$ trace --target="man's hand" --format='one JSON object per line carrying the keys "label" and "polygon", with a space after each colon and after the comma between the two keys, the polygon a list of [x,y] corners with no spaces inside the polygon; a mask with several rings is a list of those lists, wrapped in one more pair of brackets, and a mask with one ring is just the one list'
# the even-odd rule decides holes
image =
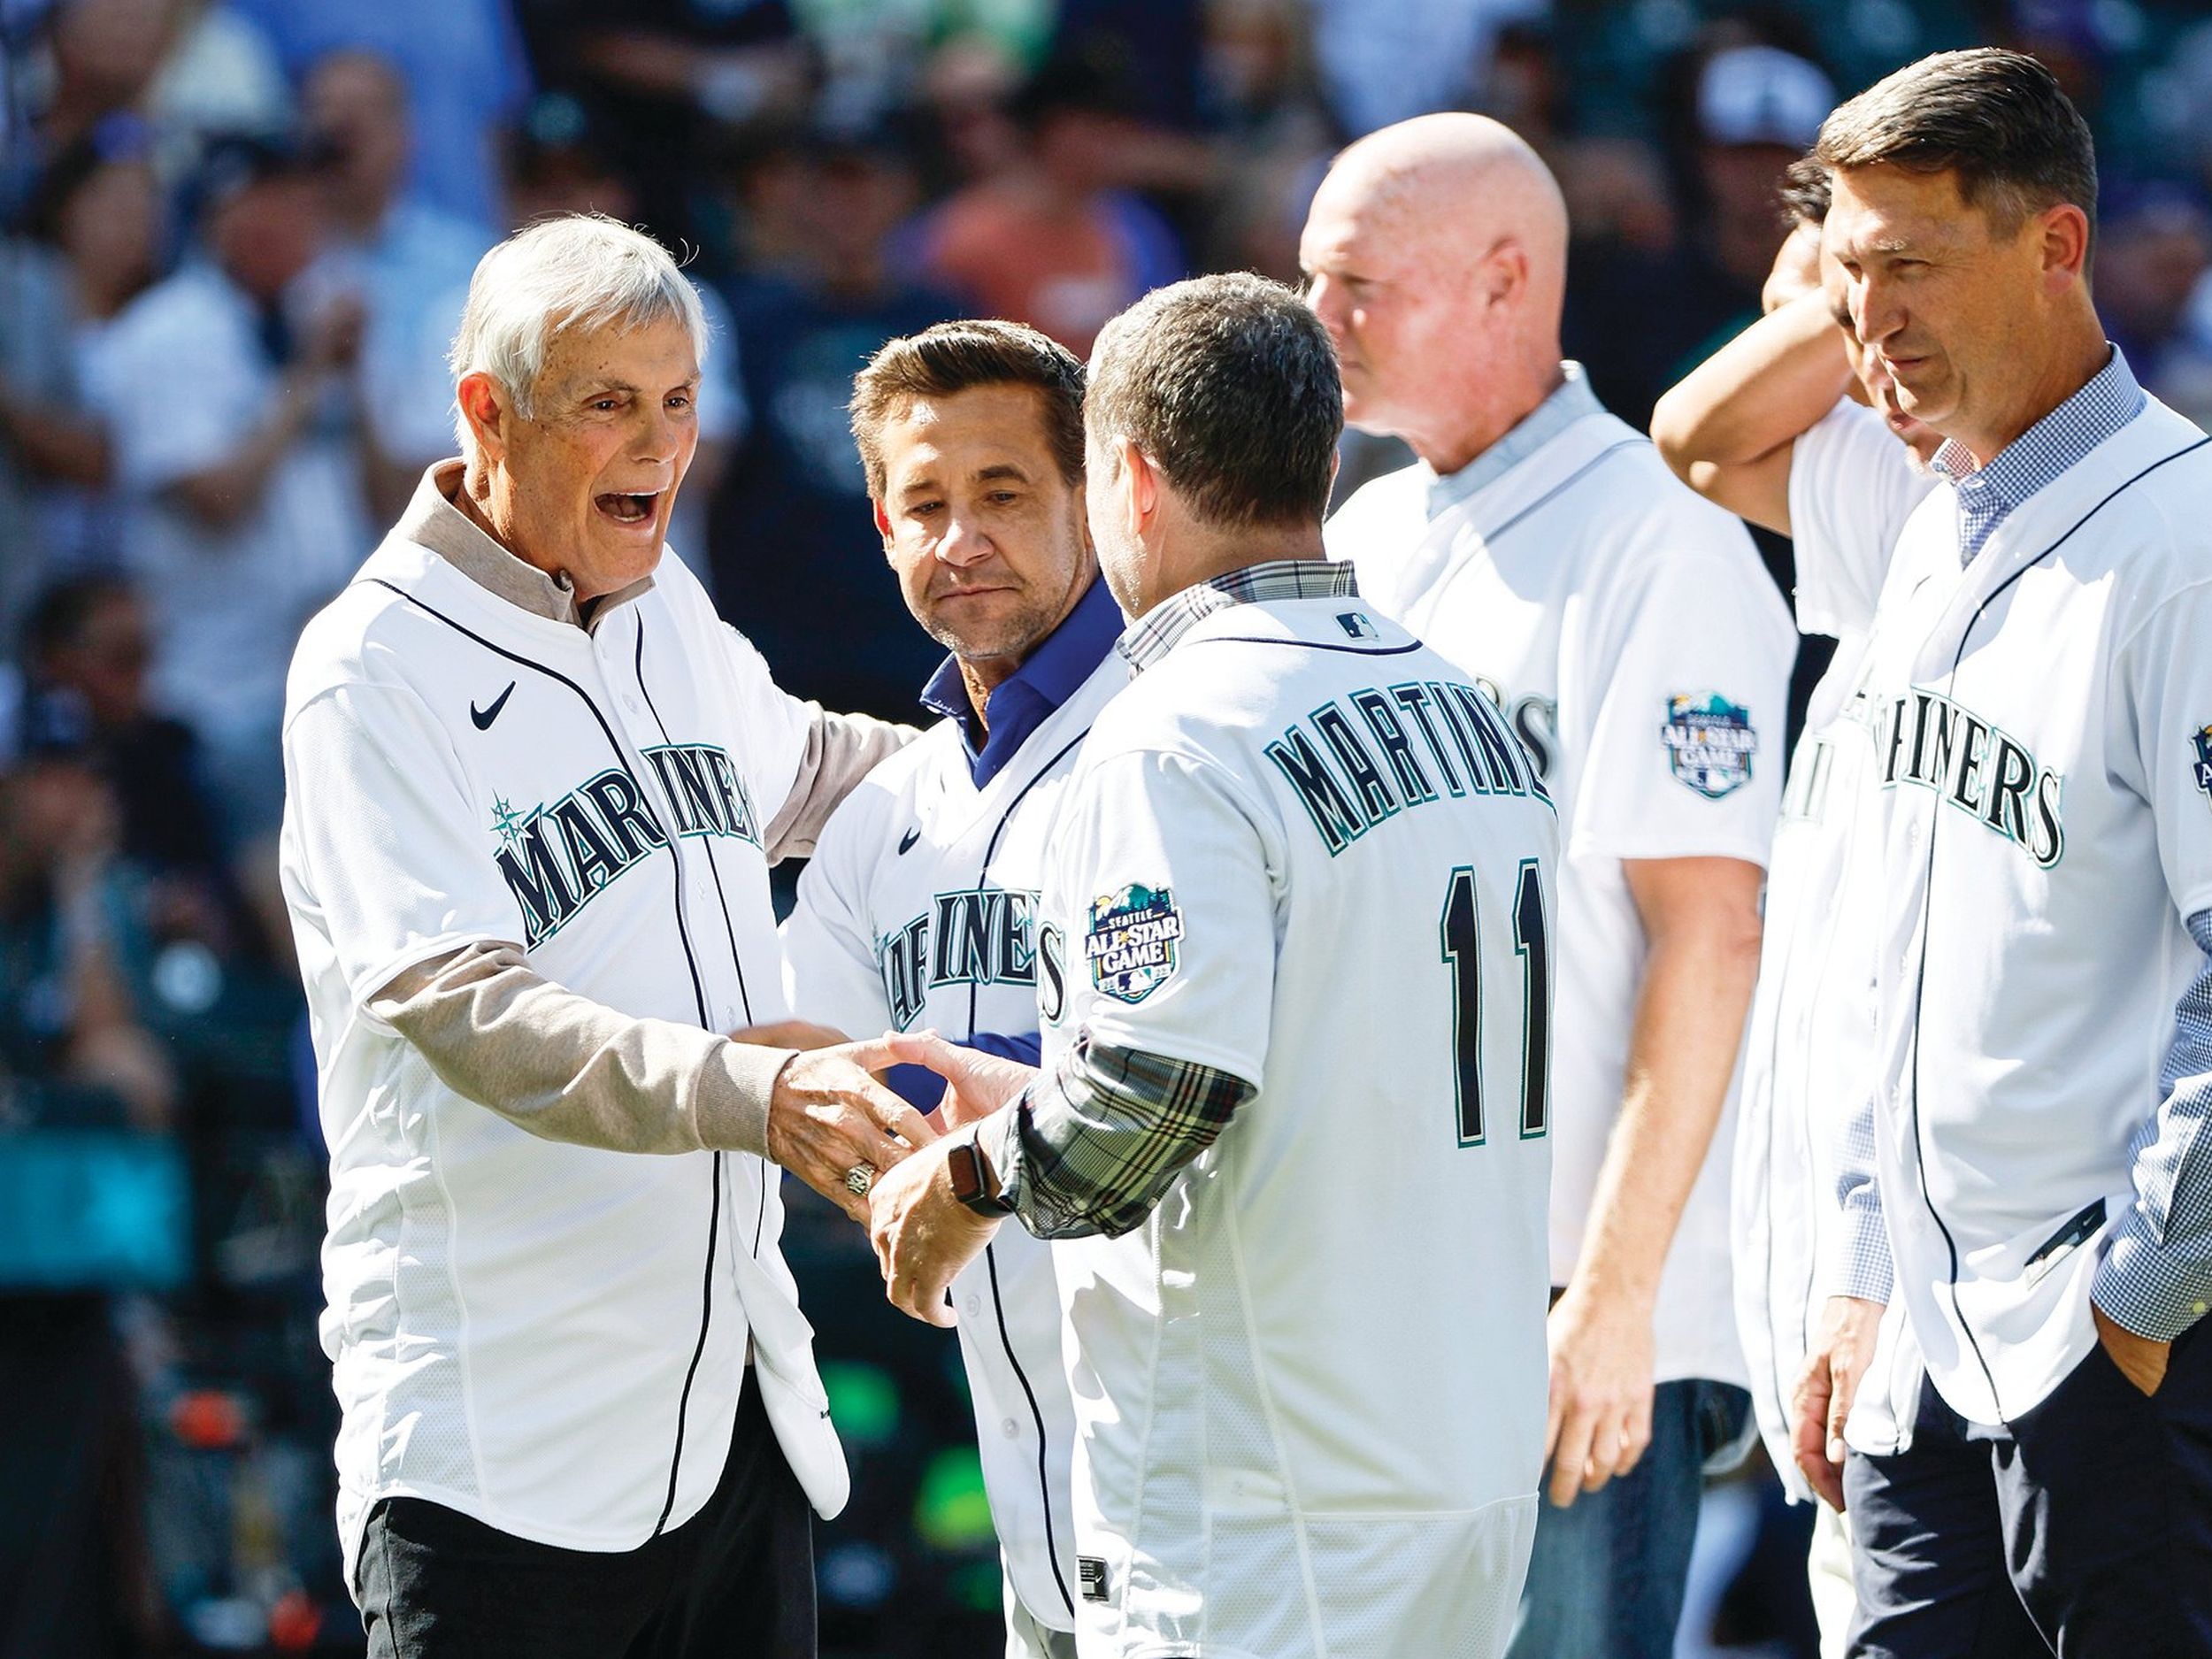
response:
{"label": "man's hand", "polygon": [[866,1199],[848,1187],[848,1172],[864,1163],[879,1177],[937,1136],[920,1114],[870,1075],[902,1057],[889,1053],[882,1039],[797,1053],[778,1075],[768,1108],[767,1148],[770,1161],[791,1171],[864,1226],[870,1218]]}
{"label": "man's hand", "polygon": [[927,1324],[947,1328],[956,1323],[947,1296],[956,1274],[987,1246],[999,1223],[971,1210],[953,1195],[943,1141],[904,1161],[876,1185],[870,1197],[869,1227],[891,1302],[902,1311]]}
{"label": "man's hand", "polygon": [[1862,1379],[1873,1353],[1884,1310],[1883,1303],[1839,1295],[1826,1302],[1792,1396],[1793,1453],[1796,1465],[1817,1494],[1839,1513],[1845,1507],[1842,1477],[1845,1451],[1844,1430]]}
{"label": "man's hand", "polygon": [[947,1092],[938,1110],[947,1130],[956,1129],[981,1120],[1014,1101],[1037,1075],[1037,1069],[1010,1059],[949,1042],[931,1030],[914,1033],[889,1033],[881,1041],[895,1061],[924,1066],[947,1079]]}
{"label": "man's hand", "polygon": [[751,1045],[808,1051],[842,1045],[852,1041],[849,1035],[831,1027],[794,1018],[747,1026],[728,1033],[731,1041]]}
{"label": "man's hand", "polygon": [[2108,1356],[2130,1383],[2146,1396],[2155,1396],[2162,1384],[2170,1356],[2170,1343],[2144,1337],[2115,1322],[2092,1302],[2092,1312],[2099,1341]]}
{"label": "man's hand", "polygon": [[1548,1491],[1553,1504],[1564,1509],[1583,1491],[1594,1492],[1617,1475],[1625,1475],[1634,1467],[1651,1439],[1655,1359],[1652,1308],[1647,1302],[1624,1294],[1593,1292],[1578,1278],[1553,1309],[1548,1324],[1550,1375],[1546,1451],[1551,1471]]}

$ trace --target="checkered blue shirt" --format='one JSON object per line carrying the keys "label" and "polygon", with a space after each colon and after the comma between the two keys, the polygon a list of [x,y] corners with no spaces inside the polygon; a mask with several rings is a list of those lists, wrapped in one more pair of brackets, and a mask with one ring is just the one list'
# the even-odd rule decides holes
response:
{"label": "checkered blue shirt", "polygon": [[2068,471],[2142,411],[2148,399],[2116,346],[2106,365],[2085,385],[2003,449],[1985,467],[1978,466],[1970,452],[1956,440],[1947,441],[1932,458],[1932,468],[1954,487],[1961,565],[1968,565],[2011,512]]}

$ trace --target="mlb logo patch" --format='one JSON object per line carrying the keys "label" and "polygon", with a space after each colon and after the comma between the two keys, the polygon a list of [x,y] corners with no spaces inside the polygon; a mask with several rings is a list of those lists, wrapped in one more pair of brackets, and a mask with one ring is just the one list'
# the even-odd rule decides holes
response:
{"label": "mlb logo patch", "polygon": [[1337,619],[1349,639],[1373,640],[1379,638],[1379,632],[1371,621],[1364,613],[1358,611],[1338,613]]}
{"label": "mlb logo patch", "polygon": [[1732,703],[1717,692],[1675,695],[1669,699],[1662,734],[1674,776],[1686,787],[1709,799],[1720,800],[1749,780],[1757,740],[1747,708]]}
{"label": "mlb logo patch", "polygon": [[1178,964],[1178,941],[1184,936],[1184,922],[1171,891],[1133,883],[1114,894],[1098,897],[1091,902],[1085,950],[1093,985],[1102,993],[1130,1004],[1139,1003],[1172,976]]}
{"label": "mlb logo patch", "polygon": [[2193,735],[2196,757],[2193,768],[2195,786],[2212,800],[2212,724],[2199,729]]}

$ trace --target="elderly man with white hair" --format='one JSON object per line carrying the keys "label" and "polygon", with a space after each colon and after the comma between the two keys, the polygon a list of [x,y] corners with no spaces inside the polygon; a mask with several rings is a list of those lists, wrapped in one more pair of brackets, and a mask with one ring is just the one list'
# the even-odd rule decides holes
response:
{"label": "elderly man with white hair", "polygon": [[802,1053],[733,1043],[720,1033],[785,1017],[767,866],[808,848],[833,806],[910,733],[789,698],[662,541],[696,438],[694,403],[707,334],[696,293],[657,242],[609,221],[580,215],[539,223],[490,251],[477,269],[453,353],[463,458],[432,467],[397,526],[300,640],[287,692],[282,872],[309,998],[331,1170],[323,1333],[341,1402],[339,1527],[373,1656],[812,1655],[815,1619],[808,1505],[833,1515],[849,1481],[780,1241],[779,1164],[861,1217],[869,1184],[933,1132],[863,1068],[885,1062],[864,1044]]}
{"label": "elderly man with white hair", "polygon": [[1760,894],[1783,766],[1791,624],[1740,524],[1674,480],[1647,440],[1606,411],[1559,344],[1569,224],[1557,185],[1532,149],[1495,120],[1448,113],[1371,134],[1340,156],[1317,195],[1301,243],[1310,302],[1337,343],[1350,424],[1404,437],[1418,461],[1354,495],[1327,526],[1332,555],[1354,561],[1363,594],[1481,684],[1520,736],[1558,807],[1561,836],[1551,1219],[1549,1480],[1510,1659],[1663,1659],[1673,1650],[1704,1467],[1743,1450],[1748,1404],[1729,1288],[1727,1106],[1761,945]]}

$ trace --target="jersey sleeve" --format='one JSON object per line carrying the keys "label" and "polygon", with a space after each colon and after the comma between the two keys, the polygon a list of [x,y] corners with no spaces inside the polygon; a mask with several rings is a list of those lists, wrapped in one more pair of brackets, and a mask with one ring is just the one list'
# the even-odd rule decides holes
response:
{"label": "jersey sleeve", "polygon": [[2092,1291],[2096,1305],[2137,1334],[2171,1341],[2199,1323],[2212,1295],[2212,1141],[2203,1131],[2212,1114],[2212,671],[2200,647],[2212,627],[2212,583],[2198,583],[2163,603],[2123,650],[2116,664],[2124,692],[2107,733],[2117,752],[2134,757],[2140,772],[2125,780],[2147,799],[2153,816],[2162,871],[2171,903],[2200,953],[2193,982],[2176,1004],[2161,1069],[2159,1098],[2141,1102],[2148,1127],[2135,1135],[2131,1201],[2118,1217]]}
{"label": "jersey sleeve", "polygon": [[1614,614],[1592,619],[1580,670],[1579,708],[1588,723],[1566,855],[1632,859],[1725,856],[1765,864],[1785,771],[1787,686],[1795,641],[1784,608],[1740,526],[1725,525],[1741,547],[1666,548],[1631,580],[1600,592]]}
{"label": "jersey sleeve", "polygon": [[1071,1009],[1079,1013],[1081,1032],[1097,1045],[1208,1067],[1259,1087],[1268,1045],[1278,932],[1275,859],[1250,793],[1216,762],[1133,749],[1087,769],[1064,810],[1055,918],[1063,927]]}
{"label": "jersey sleeve", "polygon": [[404,688],[352,682],[310,698],[285,726],[283,747],[289,812],[285,836],[285,881],[296,909],[319,919],[351,998],[366,1013],[369,1000],[404,969],[478,941],[520,941],[525,930],[514,900],[488,856],[461,762],[447,734],[419,697]]}
{"label": "jersey sleeve", "polygon": [[2124,649],[2117,664],[2125,691],[2116,716],[2125,726],[2108,734],[2116,752],[2134,757],[2140,772],[2128,780],[2151,804],[2163,876],[2177,918],[2182,921],[2212,907],[2212,664],[2202,646],[2212,634],[2212,582],[2190,588],[2162,603]]}
{"label": "jersey sleeve", "polygon": [[866,864],[854,809],[862,803],[856,799],[834,814],[799,879],[795,905],[782,928],[786,995],[795,1018],[836,1028],[855,1038],[875,1036],[896,1025],[878,966],[872,926],[866,913]]}
{"label": "jersey sleeve", "polygon": [[1890,558],[1905,521],[1932,484],[1932,476],[1914,466],[1910,452],[1874,411],[1846,398],[1794,442],[1790,459],[1788,504],[1796,571],[1796,622],[1801,632],[1839,637],[1870,629]]}

